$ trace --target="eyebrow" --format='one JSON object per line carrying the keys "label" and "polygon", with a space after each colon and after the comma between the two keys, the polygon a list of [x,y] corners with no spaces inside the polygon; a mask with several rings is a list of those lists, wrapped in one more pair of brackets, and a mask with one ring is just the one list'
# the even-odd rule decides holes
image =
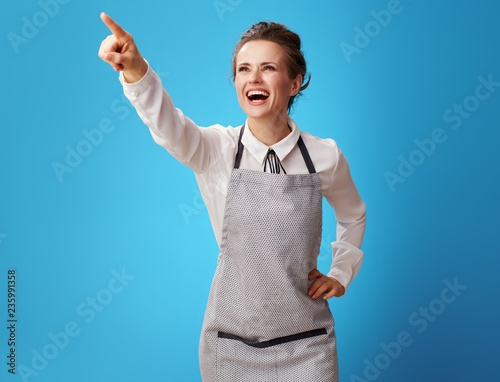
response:
{"label": "eyebrow", "polygon": [[[272,64],[278,66],[280,66],[277,63],[273,62],[264,62],[259,64],[260,65],[265,65]],[[237,66],[250,66],[251,64],[244,62],[240,63],[238,63]]]}

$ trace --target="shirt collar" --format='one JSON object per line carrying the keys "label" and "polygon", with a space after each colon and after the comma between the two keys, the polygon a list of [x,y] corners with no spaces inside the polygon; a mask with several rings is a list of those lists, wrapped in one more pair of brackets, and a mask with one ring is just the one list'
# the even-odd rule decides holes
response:
{"label": "shirt collar", "polygon": [[271,146],[268,146],[257,139],[252,133],[248,127],[247,120],[245,129],[242,138],[242,143],[251,155],[263,166],[269,149],[273,149],[276,153],[281,162],[282,162],[295,146],[300,136],[300,130],[297,124],[293,120],[292,118],[288,117],[288,124],[292,131],[283,139]]}

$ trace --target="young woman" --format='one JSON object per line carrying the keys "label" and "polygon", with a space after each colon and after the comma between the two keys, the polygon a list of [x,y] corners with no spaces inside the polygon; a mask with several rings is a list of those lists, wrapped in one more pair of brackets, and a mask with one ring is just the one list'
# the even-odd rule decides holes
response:
{"label": "young woman", "polygon": [[[334,322],[326,299],[342,296],[359,269],[363,256],[360,249],[365,227],[365,207],[352,180],[346,159],[333,140],[318,138],[302,131],[288,115],[295,98],[309,84],[299,36],[280,24],[262,22],[254,25],[244,35],[234,51],[232,69],[238,101],[247,116],[245,124],[238,127],[199,127],[176,108],[160,80],[140,54],[131,36],[108,16],[102,13],[101,18],[113,34],[104,39],[98,55],[118,72],[126,94],[156,141],[182,163],[193,169],[207,208],[220,250],[216,271],[210,292],[200,342],[200,366],[203,381],[338,381],[338,373]],[[337,239],[333,244],[333,260],[330,272],[326,276],[316,269],[322,234],[322,200],[324,196],[335,210],[337,222]]]}

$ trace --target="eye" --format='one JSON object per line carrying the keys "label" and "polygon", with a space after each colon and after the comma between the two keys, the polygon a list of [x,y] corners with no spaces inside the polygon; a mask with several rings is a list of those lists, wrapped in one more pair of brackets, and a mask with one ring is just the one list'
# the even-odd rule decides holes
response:
{"label": "eye", "polygon": [[238,67],[237,71],[240,72],[244,71],[248,71],[248,67],[242,66],[240,67]]}
{"label": "eye", "polygon": [[266,65],[265,67],[264,65],[264,70],[268,70],[275,71],[276,69],[274,66],[270,65]]}

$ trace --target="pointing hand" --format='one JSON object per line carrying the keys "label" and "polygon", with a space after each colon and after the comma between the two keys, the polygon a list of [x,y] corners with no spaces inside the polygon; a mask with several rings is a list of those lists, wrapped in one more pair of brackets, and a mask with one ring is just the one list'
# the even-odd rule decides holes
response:
{"label": "pointing hand", "polygon": [[101,44],[99,51],[99,57],[103,60],[111,65],[115,71],[123,71],[125,81],[130,83],[135,82],[141,79],[147,71],[148,65],[141,55],[133,39],[131,34],[127,32],[110,17],[103,12],[101,15],[102,20],[110,30],[113,33],[105,39]]}

